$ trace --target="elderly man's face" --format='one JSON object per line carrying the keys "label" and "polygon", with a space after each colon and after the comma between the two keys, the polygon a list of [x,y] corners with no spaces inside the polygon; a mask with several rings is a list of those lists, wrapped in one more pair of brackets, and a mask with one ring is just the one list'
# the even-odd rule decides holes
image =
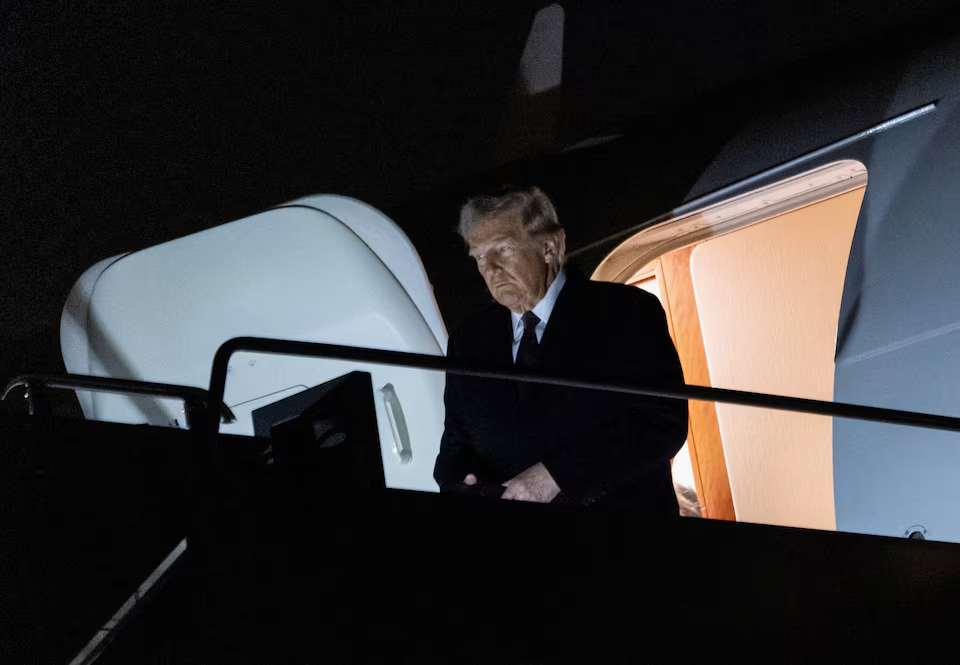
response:
{"label": "elderly man's face", "polygon": [[531,238],[514,214],[484,220],[477,224],[467,238],[470,256],[477,260],[477,266],[495,300],[513,312],[524,313],[531,310],[545,295],[556,274],[557,256],[562,240],[563,232],[541,239]]}

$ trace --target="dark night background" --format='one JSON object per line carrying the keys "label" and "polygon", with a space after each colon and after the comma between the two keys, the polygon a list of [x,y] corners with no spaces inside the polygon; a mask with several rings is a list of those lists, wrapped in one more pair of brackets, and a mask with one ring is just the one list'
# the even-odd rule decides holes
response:
{"label": "dark night background", "polygon": [[[168,241],[316,192],[351,195],[383,209],[407,231],[423,259],[448,327],[488,296],[453,230],[458,205],[468,193],[506,181],[540,183],[556,200],[571,250],[592,246],[574,261],[587,270],[614,247],[611,236],[701,195],[909,110],[892,104],[911,53],[960,31],[951,0],[809,0],[805,3],[681,0],[666,3],[566,2],[561,87],[531,98],[518,82],[518,66],[534,17],[547,2],[262,3],[44,3],[13,0],[0,4],[0,385],[15,373],[63,371],[58,332],[62,304],[80,274],[101,259]],[[928,642],[951,637],[960,556],[954,545],[689,519],[680,543],[633,521],[539,522],[519,513],[512,534],[573,550],[570,561],[593,557],[606,569],[643,570],[642,557],[657,549],[675,556],[673,575],[656,571],[664,604],[646,608],[655,616],[643,634],[629,613],[600,636],[630,647],[619,660],[636,660],[635,638],[768,662],[765,642],[785,644],[780,657],[863,660],[864,653],[915,660],[937,652]],[[109,424],[23,417],[4,430],[9,453],[0,469],[0,615],[0,652],[57,654],[43,662],[63,662],[117,606],[195,516],[203,448],[184,430]],[[502,635],[483,634],[491,626],[528,629],[530,604],[569,621],[569,631],[543,625],[519,641],[535,648],[527,662],[552,662],[538,651],[550,636],[599,643],[569,607],[594,609],[605,594],[648,604],[651,587],[604,586],[602,576],[582,576],[580,598],[494,593],[530,580],[569,577],[565,563],[544,576],[540,559],[523,550],[502,567],[488,566],[490,552],[512,542],[498,516],[419,499],[409,492],[379,526],[365,530],[370,575],[332,575],[353,605],[320,608],[350,625],[341,642],[366,633],[369,604],[389,577],[404,605],[377,604],[385,648],[435,649],[446,663],[458,641],[503,659]],[[270,660],[241,650],[263,630],[251,608],[275,614],[275,644],[291,637],[313,654],[316,635],[339,633],[275,599],[315,600],[330,590],[324,584],[305,594],[300,579],[276,597],[266,589],[286,569],[282,559],[268,557],[271,574],[251,598],[225,560],[191,541],[197,567],[127,643],[134,651],[162,644],[153,662],[185,662],[191,636],[205,638],[212,654],[227,647],[257,663]],[[465,616],[447,578],[434,575],[437,547],[405,563],[406,547],[434,543],[433,524],[459,530],[477,572]],[[428,608],[440,641],[410,644],[416,603]],[[293,532],[304,533],[300,512],[254,501],[266,528],[285,515]],[[250,544],[249,514],[236,512],[238,543]],[[914,89],[899,104],[929,103],[936,95]],[[610,143],[574,149],[587,139],[618,135]],[[569,657],[560,638],[551,645],[558,656]],[[112,662],[140,662],[121,650]],[[42,662],[15,656],[4,662]]]}
{"label": "dark night background", "polygon": [[[340,193],[360,198],[390,213],[409,233],[426,265],[449,326],[485,296],[452,231],[458,202],[475,188],[507,179],[539,181],[554,195],[574,249],[676,206],[746,115],[803,82],[831,76],[846,76],[949,25],[947,1],[886,2],[813,0],[802,4],[681,0],[670,3],[565,2],[563,84],[550,99],[526,101],[516,85],[518,64],[535,13],[548,3],[384,3],[296,2],[274,7],[261,3],[5,3],[0,11],[0,192],[4,241],[0,250],[0,378],[26,371],[60,371],[58,316],[69,289],[83,271],[101,258],[155,244],[249,215],[308,193]],[[615,133],[625,137],[604,146],[564,154],[559,151],[586,138]],[[623,205],[626,190],[634,192],[635,204]]]}

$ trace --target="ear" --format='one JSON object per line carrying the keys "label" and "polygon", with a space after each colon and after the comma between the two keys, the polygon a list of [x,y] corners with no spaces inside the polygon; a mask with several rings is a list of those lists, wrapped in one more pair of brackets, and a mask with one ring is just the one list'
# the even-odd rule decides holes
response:
{"label": "ear", "polygon": [[544,258],[546,263],[550,264],[558,259],[562,259],[565,253],[565,231],[562,229],[547,237],[545,241],[545,245]]}

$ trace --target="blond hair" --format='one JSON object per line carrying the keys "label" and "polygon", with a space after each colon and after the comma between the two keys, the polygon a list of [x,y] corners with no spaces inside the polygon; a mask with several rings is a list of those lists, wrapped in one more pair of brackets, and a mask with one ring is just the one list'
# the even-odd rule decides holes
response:
{"label": "blond hair", "polygon": [[525,188],[502,188],[495,193],[478,195],[467,200],[461,208],[458,229],[459,235],[466,241],[469,234],[480,222],[511,213],[518,213],[522,226],[531,237],[559,232],[563,228],[559,223],[554,205],[546,194],[536,186]]}

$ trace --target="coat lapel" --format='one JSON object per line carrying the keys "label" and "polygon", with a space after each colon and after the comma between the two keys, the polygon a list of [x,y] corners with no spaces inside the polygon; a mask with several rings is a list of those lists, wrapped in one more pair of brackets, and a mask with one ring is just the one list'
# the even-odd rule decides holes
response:
{"label": "coat lapel", "polygon": [[575,318],[578,297],[586,278],[574,271],[567,270],[567,280],[562,289],[549,319],[540,344],[540,358],[548,363],[551,357],[551,352],[561,340],[568,336],[568,332],[576,327],[579,323]]}
{"label": "coat lapel", "polygon": [[496,324],[496,336],[493,344],[491,350],[493,357],[489,360],[497,366],[512,368],[514,363],[512,354],[513,334],[513,327],[512,318],[509,310],[504,307],[498,307],[498,320]]}

